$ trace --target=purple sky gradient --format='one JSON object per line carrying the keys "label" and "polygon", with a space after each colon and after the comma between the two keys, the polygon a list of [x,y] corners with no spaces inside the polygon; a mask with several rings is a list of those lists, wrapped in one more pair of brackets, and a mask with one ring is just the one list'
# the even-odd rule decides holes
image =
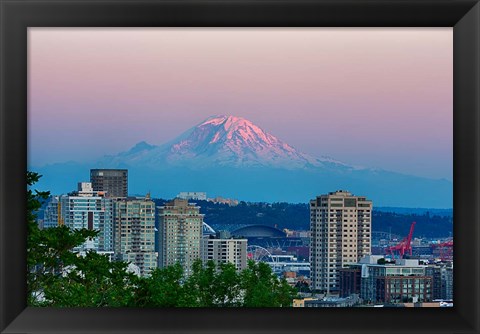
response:
{"label": "purple sky gradient", "polygon": [[301,151],[317,156],[326,155],[348,163],[428,177],[452,179],[453,121],[453,34],[451,28],[378,28],[245,29],[95,28],[29,28],[29,166],[35,166],[71,160],[84,161],[125,150],[142,140],[155,144],[166,142],[211,115],[224,114],[244,117]]}

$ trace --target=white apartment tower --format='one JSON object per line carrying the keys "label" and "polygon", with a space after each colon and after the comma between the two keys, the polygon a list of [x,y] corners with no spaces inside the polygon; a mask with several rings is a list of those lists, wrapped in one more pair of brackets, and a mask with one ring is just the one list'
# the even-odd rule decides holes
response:
{"label": "white apartment tower", "polygon": [[201,251],[203,220],[204,215],[200,213],[200,207],[183,199],[176,198],[172,201],[165,204],[165,206],[158,207],[159,225],[159,267],[163,268],[180,262],[186,274],[190,274],[191,266],[196,259],[201,259]]}
{"label": "white apartment tower", "polygon": [[[78,190],[67,195],[62,195],[52,199],[53,208],[57,205],[57,213],[54,219],[57,218],[58,225],[64,225],[74,229],[80,229],[99,230],[98,236],[92,240],[88,240],[82,245],[74,249],[77,251],[96,250],[95,251],[109,254],[113,253],[113,237],[114,233],[113,228],[113,200],[105,197],[100,193],[92,190],[92,184],[87,182],[78,183]],[[54,226],[54,221],[49,224]]]}
{"label": "white apartment tower", "polygon": [[347,265],[359,262],[362,257],[371,254],[371,227],[372,201],[366,199],[366,197],[356,196],[347,191],[341,190],[320,196],[310,201],[310,228],[311,232],[310,243],[310,255],[312,288],[327,294],[336,294],[339,290],[339,270]]}

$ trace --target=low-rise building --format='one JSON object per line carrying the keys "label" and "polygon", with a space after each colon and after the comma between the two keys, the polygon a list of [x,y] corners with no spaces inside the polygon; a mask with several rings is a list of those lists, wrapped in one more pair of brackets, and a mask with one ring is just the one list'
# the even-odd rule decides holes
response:
{"label": "low-rise building", "polygon": [[431,294],[432,277],[422,275],[416,276],[398,275],[392,276],[384,275],[377,277],[376,288],[376,302],[398,303],[407,302],[411,302],[417,300],[423,302],[432,301]]}
{"label": "low-rise building", "polygon": [[360,299],[359,299],[358,295],[353,295],[344,298],[338,297],[327,297],[322,299],[312,300],[306,300],[304,303],[305,307],[352,307],[360,303]]}
{"label": "low-rise building", "polygon": [[347,297],[353,294],[360,294],[361,286],[361,268],[357,266],[358,267],[352,267],[340,269],[340,297]]}
{"label": "low-rise building", "polygon": [[293,299],[292,307],[305,307],[305,303],[306,301],[319,300],[316,298],[311,297],[308,297],[304,298],[299,298]]}
{"label": "low-rise building", "polygon": [[206,192],[181,192],[177,195],[177,199],[178,198],[186,200],[207,200],[207,197]]}
{"label": "low-rise building", "polygon": [[210,202],[221,204],[226,204],[230,206],[237,206],[239,202],[238,200],[234,199],[219,197],[214,197],[216,198],[212,198],[206,199]]}
{"label": "low-rise building", "polygon": [[358,292],[357,280],[360,273],[360,296],[364,302],[377,303],[384,303],[395,304],[409,302],[428,302],[432,300],[432,287],[433,277],[426,274],[426,266],[420,265],[418,260],[406,259],[399,259],[394,263],[385,262],[384,256],[368,256],[361,259],[359,263],[350,265],[348,270],[343,270],[344,284],[344,290],[340,292],[343,297],[352,292]]}
{"label": "low-rise building", "polygon": [[203,238],[202,249],[202,258],[204,263],[210,260],[214,261],[218,265],[222,263],[230,263],[234,264],[237,270],[244,270],[247,266],[247,239],[221,238],[213,236]]}

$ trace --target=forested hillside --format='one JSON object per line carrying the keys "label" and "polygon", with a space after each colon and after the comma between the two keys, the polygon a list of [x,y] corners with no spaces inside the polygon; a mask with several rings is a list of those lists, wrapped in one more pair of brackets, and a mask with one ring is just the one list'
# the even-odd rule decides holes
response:
{"label": "forested hillside", "polygon": [[[273,203],[251,203],[241,202],[236,206],[231,206],[224,204],[218,204],[206,201],[193,201],[202,209],[199,211],[205,215],[204,221],[211,226],[226,225],[236,225],[259,224],[272,226],[281,229],[285,228],[299,230],[309,230],[309,204]],[[411,209],[414,213],[407,213],[409,209],[403,208],[403,213],[389,212],[374,210],[372,220],[372,227],[373,231],[381,231],[404,236],[408,234],[411,222],[416,221],[414,237],[448,237],[452,235],[453,231],[453,218],[447,214],[442,215],[436,213],[434,214],[424,210],[424,214],[418,214],[420,209]],[[155,200],[158,205],[163,205],[165,200]]]}
{"label": "forested hillside", "polygon": [[[309,204],[273,203],[247,203],[242,201],[236,206],[232,206],[205,201],[193,201],[201,207],[200,212],[205,215],[204,221],[211,226],[227,226],[236,227],[253,224],[267,225],[281,229],[309,230]],[[438,211],[425,209],[391,208],[391,213],[387,207],[373,211],[372,224],[373,231],[387,232],[401,236],[407,235],[412,221],[416,222],[414,237],[449,237],[453,235],[453,219],[451,215],[451,210]],[[154,199],[157,206],[162,206],[166,201],[162,199]],[[43,216],[44,204],[38,215]]]}

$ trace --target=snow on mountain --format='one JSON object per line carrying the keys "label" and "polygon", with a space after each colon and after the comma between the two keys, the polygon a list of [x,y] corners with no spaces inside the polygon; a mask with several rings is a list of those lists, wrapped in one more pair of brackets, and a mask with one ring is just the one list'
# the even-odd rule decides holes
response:
{"label": "snow on mountain", "polygon": [[212,162],[218,165],[227,165],[239,167],[252,166],[271,166],[286,168],[300,168],[310,164],[318,164],[313,158],[298,152],[293,148],[244,118],[232,116],[218,116],[209,118],[175,140],[169,148],[168,161],[173,163],[192,162],[192,158],[198,165],[208,165]]}
{"label": "snow on mountain", "polygon": [[352,167],[330,158],[322,158],[318,159],[297,150],[246,119],[241,117],[221,115],[208,118],[171,141],[159,146],[153,146],[143,142],[138,144],[130,150],[110,159],[127,165],[134,164],[141,164],[145,166],[162,168],[168,166],[186,166],[195,169],[213,166],[250,167],[270,167],[286,169],[297,169],[335,166]]}

